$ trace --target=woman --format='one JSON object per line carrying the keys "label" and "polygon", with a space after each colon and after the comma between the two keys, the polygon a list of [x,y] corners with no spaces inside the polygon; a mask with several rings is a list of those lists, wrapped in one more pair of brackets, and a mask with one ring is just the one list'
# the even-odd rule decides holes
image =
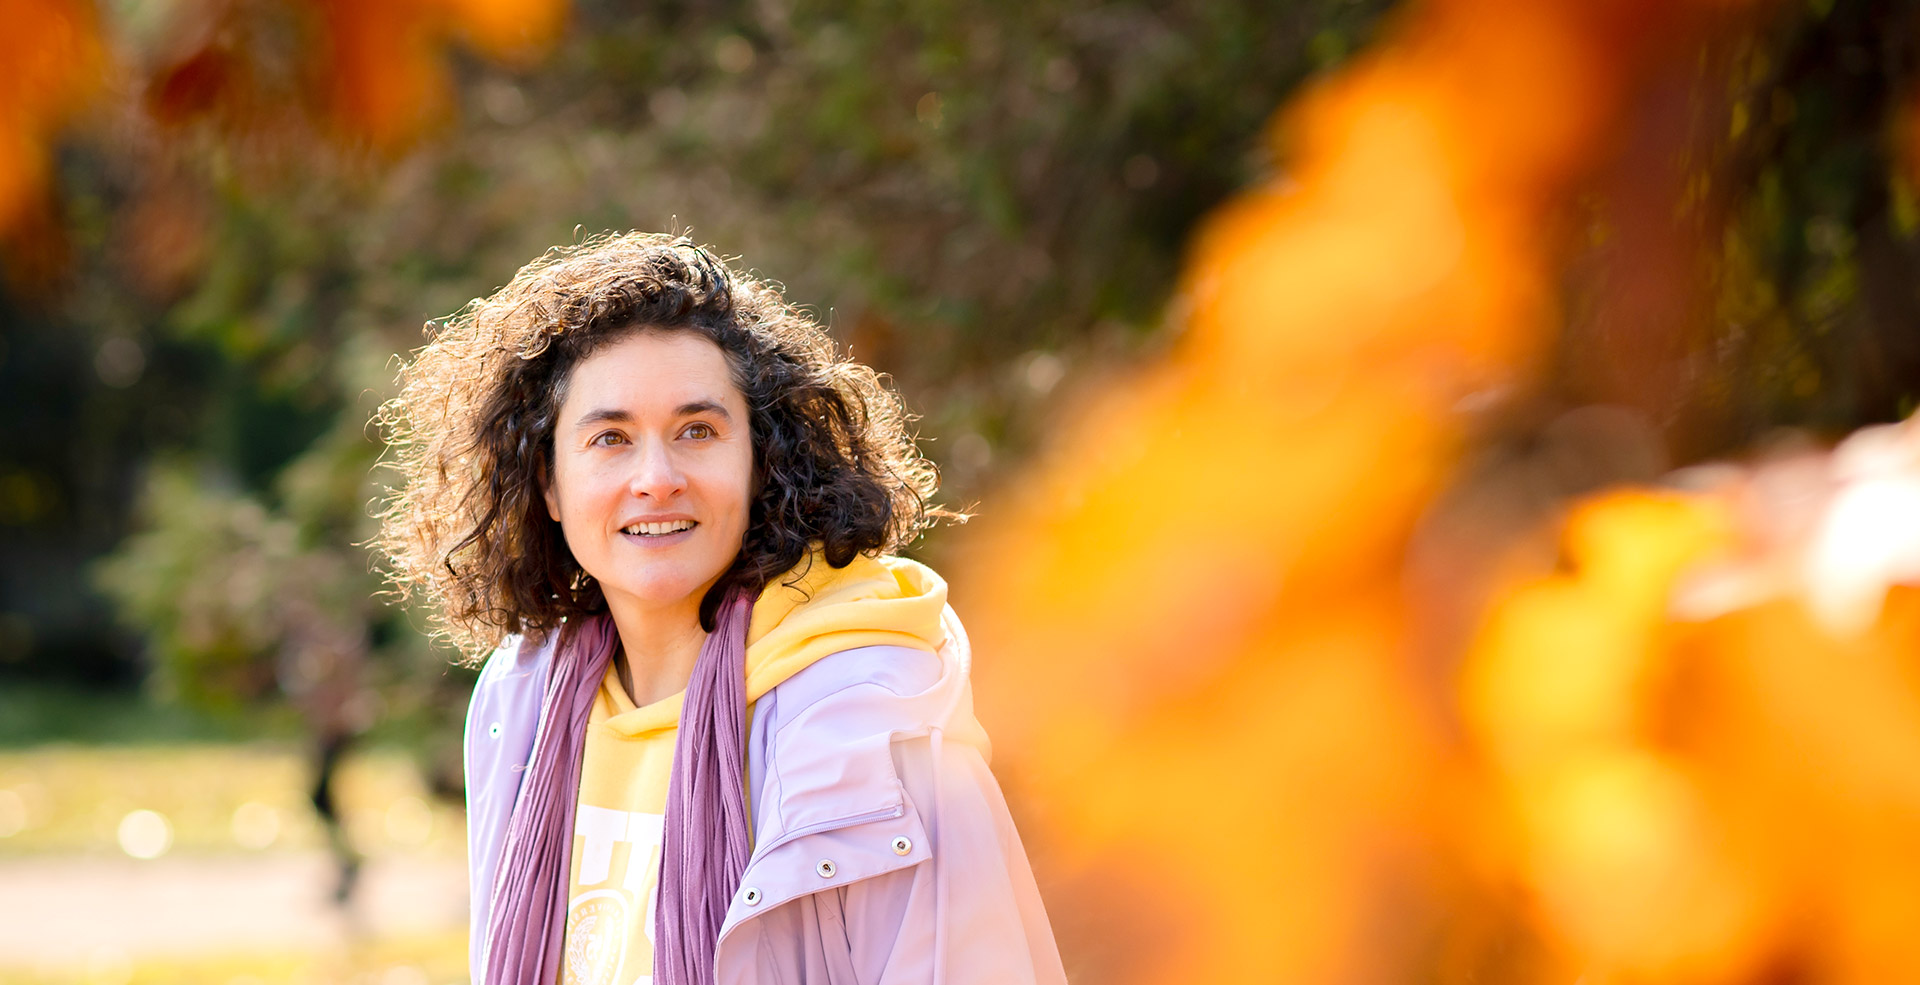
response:
{"label": "woman", "polygon": [[490,649],[468,713],[467,758],[474,978],[489,985],[792,982],[1064,982],[1064,975],[1026,860],[986,763],[987,742],[971,712],[966,639],[932,570],[893,555],[930,521],[935,472],[916,452],[900,405],[868,367],[836,357],[831,340],[768,285],[733,271],[688,240],[630,233],[554,250],[446,324],[402,372],[402,394],[381,412],[404,483],[383,514],[382,542],[401,592],[426,596],[446,634],[470,653]]}

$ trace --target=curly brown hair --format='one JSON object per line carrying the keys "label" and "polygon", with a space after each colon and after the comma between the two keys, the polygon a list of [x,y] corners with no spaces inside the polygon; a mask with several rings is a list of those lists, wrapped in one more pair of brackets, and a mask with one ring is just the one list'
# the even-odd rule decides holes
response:
{"label": "curly brown hair", "polygon": [[543,501],[544,477],[552,473],[556,419],[573,369],[600,349],[640,331],[693,332],[720,347],[750,410],[755,492],[742,551],[703,600],[702,619],[709,627],[719,599],[736,585],[753,594],[818,550],[830,566],[843,567],[858,555],[900,550],[936,517],[955,515],[929,504],[938,484],[936,470],[917,451],[903,404],[872,368],[838,355],[833,342],[810,317],[788,305],[775,286],[736,271],[690,240],[662,234],[606,234],[547,252],[490,297],[474,301],[435,330],[400,373],[400,392],[376,416],[402,480],[378,512],[383,527],[376,544],[388,561],[388,577],[402,599],[424,597],[432,604],[437,630],[468,655],[480,656],[511,632],[546,633],[565,619],[604,611],[602,592],[575,561]]}

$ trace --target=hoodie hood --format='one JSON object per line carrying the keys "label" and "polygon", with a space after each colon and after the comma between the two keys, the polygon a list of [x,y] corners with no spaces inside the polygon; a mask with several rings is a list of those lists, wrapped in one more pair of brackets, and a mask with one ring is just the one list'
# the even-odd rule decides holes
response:
{"label": "hoodie hood", "polygon": [[[816,550],[792,571],[770,582],[753,606],[747,637],[746,664],[746,699],[750,703],[826,655],[858,647],[881,645],[901,646],[937,653],[949,637],[942,619],[948,586],[931,568],[905,558],[858,556],[844,568],[832,568]],[[685,698],[684,692],[636,708],[618,685],[603,691],[600,700],[612,700],[615,713],[603,723],[612,730],[630,736],[677,726]]]}

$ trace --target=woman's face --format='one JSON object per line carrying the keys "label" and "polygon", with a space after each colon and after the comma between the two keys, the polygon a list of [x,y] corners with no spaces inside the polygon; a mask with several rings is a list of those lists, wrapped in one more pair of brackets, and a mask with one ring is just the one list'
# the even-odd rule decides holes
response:
{"label": "woman's face", "polygon": [[599,583],[615,616],[694,608],[740,552],[750,513],[753,455],[748,410],[720,347],[693,333],[641,331],[598,351],[575,367],[556,421],[554,468],[544,494],[550,515],[559,523],[577,563]]}

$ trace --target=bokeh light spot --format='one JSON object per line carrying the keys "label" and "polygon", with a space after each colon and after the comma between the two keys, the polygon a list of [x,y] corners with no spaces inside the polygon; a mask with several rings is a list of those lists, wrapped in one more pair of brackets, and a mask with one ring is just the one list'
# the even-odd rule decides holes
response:
{"label": "bokeh light spot", "polygon": [[149,809],[140,809],[129,812],[121,819],[117,831],[117,839],[121,848],[127,855],[139,859],[154,859],[163,855],[171,848],[173,837],[172,825],[164,815]]}

